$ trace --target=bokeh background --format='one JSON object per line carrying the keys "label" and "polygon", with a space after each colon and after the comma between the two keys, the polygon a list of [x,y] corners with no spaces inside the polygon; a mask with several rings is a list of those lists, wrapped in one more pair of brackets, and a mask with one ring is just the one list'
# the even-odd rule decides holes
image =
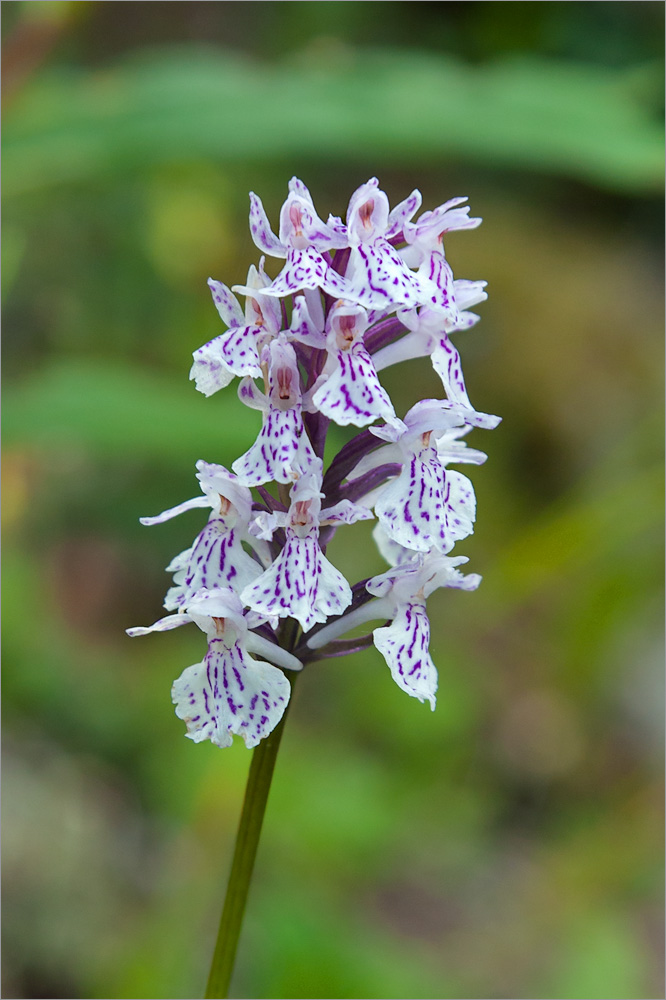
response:
{"label": "bokeh background", "polygon": [[[466,194],[483,227],[450,236],[447,248],[456,275],[490,282],[480,326],[458,337],[470,394],[478,409],[504,416],[498,431],[472,435],[490,460],[472,473],[478,497],[477,533],[457,547],[485,579],[478,593],[439,592],[430,601],[440,688],[436,713],[398,691],[376,651],[311,666],[298,684],[272,793],[232,995],[269,998],[649,998],[661,996],[662,274],[662,3],[3,2],[4,198],[4,997],[183,998],[202,995],[250,756],[241,744],[225,751],[188,742],[170,704],[170,682],[202,654],[200,633],[193,629],[131,641],[122,630],[158,618],[168,579],[162,568],[200,529],[196,513],[148,530],[137,521],[193,494],[196,459],[230,464],[255,438],[258,415],[241,407],[232,388],[206,401],[187,380],[191,351],[222,330],[205,284],[208,275],[237,284],[258,256],[247,230],[248,189],[258,191],[274,221],[293,173],[309,184],[321,214],[343,214],[354,187],[376,174],[394,203],[418,185],[427,208]],[[425,358],[384,374],[398,412],[442,389]],[[364,524],[337,538],[332,558],[353,580],[384,569]]]}

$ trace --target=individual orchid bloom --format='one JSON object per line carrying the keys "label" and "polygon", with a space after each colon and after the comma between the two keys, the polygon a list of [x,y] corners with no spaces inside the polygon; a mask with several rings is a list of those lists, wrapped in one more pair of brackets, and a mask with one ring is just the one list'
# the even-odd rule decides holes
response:
{"label": "individual orchid bloom", "polygon": [[[479,413],[472,405],[467,392],[463,375],[459,352],[448,336],[448,332],[468,328],[476,323],[480,317],[466,310],[456,311],[454,321],[447,323],[442,311],[424,305],[419,310],[402,311],[399,320],[411,331],[404,337],[379,351],[372,357],[377,371],[412,358],[430,356],[433,367],[440,378],[448,399],[453,403],[469,411],[471,421],[477,426],[492,429],[499,423],[499,418],[493,415]],[[482,288],[484,282],[466,282],[461,292],[462,301],[481,301],[487,297]]]}
{"label": "individual orchid bloom", "polygon": [[445,233],[456,230],[475,228],[481,224],[481,218],[469,218],[469,206],[463,205],[467,197],[458,197],[451,200],[433,211],[423,213],[415,223],[407,221],[404,226],[404,237],[408,245],[400,251],[400,256],[408,265],[418,267],[417,278],[421,286],[420,302],[455,317],[454,283],[453,273],[446,260],[443,247],[443,238]]}
{"label": "individual orchid bloom", "polygon": [[251,192],[250,228],[253,240],[260,249],[273,257],[286,258],[286,264],[266,293],[275,296],[285,296],[302,290],[319,288],[336,298],[346,293],[346,282],[331,266],[321,254],[326,252],[344,248],[348,245],[345,237],[323,222],[317,214],[309,190],[301,181],[294,177],[289,183],[289,196],[281,208],[279,238],[273,233],[260,198]]}
{"label": "individual orchid bloom", "polygon": [[367,327],[367,313],[363,307],[339,300],[329,311],[327,341],[328,359],[312,398],[313,405],[323,414],[341,425],[365,426],[380,418],[397,427],[402,427],[388,395],[379,382],[373,362],[364,344],[364,334]]}
{"label": "individual orchid bloom", "polygon": [[263,349],[262,364],[266,371],[267,393],[260,392],[252,379],[244,379],[239,386],[239,397],[247,405],[261,410],[263,414],[262,428],[254,445],[231,466],[245,486],[254,486],[273,481],[285,484],[294,481],[316,458],[303,424],[300,378],[295,350],[287,340],[286,335],[282,334]]}
{"label": "individual orchid bloom", "polygon": [[255,652],[287,669],[300,670],[303,665],[294,656],[263,637],[248,630],[248,621],[238,596],[229,588],[200,589],[189,601],[185,611],[160,620],[150,627],[129,629],[128,633],[133,636],[171,629],[190,622],[195,622],[208,637],[208,651],[203,661],[187,668],[173,685],[172,694],[177,716],[185,721],[189,738],[198,743],[207,739],[219,747],[231,746],[234,734],[242,736],[247,747],[255,746],[274,729],[284,713],[290,696],[290,684],[282,670],[263,661],[254,659],[249,653]]}
{"label": "individual orchid bloom", "polygon": [[279,304],[265,294],[265,290],[270,283],[270,279],[265,275],[262,257],[258,270],[252,265],[249,270],[246,286],[234,286],[234,291],[242,291],[246,296],[245,315],[236,298],[227,286],[209,277],[208,282],[218,313],[228,328],[227,332],[213,339],[193,353],[194,361],[190,371],[190,379],[195,380],[196,388],[208,397],[230,383],[235,376],[260,376],[260,353],[262,346],[279,332],[282,318]]}
{"label": "individual orchid bloom", "polygon": [[[433,552],[426,554],[411,553],[411,558],[405,558],[406,553],[402,548],[397,564],[384,573],[374,577],[366,583],[366,590],[377,599],[365,604],[315,633],[306,644],[312,649],[319,649],[340,636],[366,622],[379,619],[388,619],[392,624],[373,630],[373,643],[384,657],[395,681],[402,690],[423,702],[427,700],[434,711],[437,691],[437,672],[429,652],[430,625],[426,609],[426,599],[436,589],[443,587],[472,590],[479,586],[481,578],[475,574],[463,575],[456,567],[467,562],[467,557],[451,557]],[[390,556],[397,554],[391,549]],[[391,542],[386,535],[384,541]]]}
{"label": "individual orchid bloom", "polygon": [[346,217],[348,240],[351,250],[345,277],[348,285],[347,298],[367,308],[390,312],[399,307],[413,308],[420,300],[420,287],[417,277],[407,266],[389,240],[398,238],[407,222],[421,204],[421,194],[416,190],[390,213],[388,198],[379,187],[377,178],[371,178],[368,182],[360,186],[350,199]]}
{"label": "individual orchid bloom", "polygon": [[267,547],[249,533],[249,524],[252,513],[252,497],[249,489],[234,475],[221,466],[198,461],[196,473],[205,496],[194,498],[153,517],[140,518],[142,524],[151,525],[163,522],[189,509],[211,507],[210,518],[190,549],[184,551],[171,562],[167,570],[175,573],[173,587],[168,591],[164,606],[170,611],[186,605],[193,594],[202,588],[229,587],[239,592],[262,573],[264,566],[243,548],[242,541],[251,541],[266,563],[269,559]]}
{"label": "individual orchid bloom", "polygon": [[285,545],[271,566],[241,594],[242,601],[260,614],[296,618],[306,633],[318,622],[325,622],[328,617],[341,614],[352,600],[351,588],[343,576],[322,553],[319,542],[320,526],[350,524],[358,520],[372,518],[371,510],[344,500],[327,510],[321,511],[322,462],[317,458],[292,486],[290,511],[261,514],[255,520],[254,530],[261,538],[270,539],[277,528],[285,528]]}
{"label": "individual orchid bloom", "polygon": [[462,411],[443,400],[424,400],[414,406],[405,417],[406,431],[397,437],[392,427],[373,428],[373,433],[397,444],[402,460],[402,472],[381,489],[374,505],[376,514],[390,538],[406,548],[425,553],[434,547],[443,554],[449,552],[456,541],[472,533],[475,516],[475,498],[471,481],[459,473],[448,469],[441,463],[432,435],[438,431],[446,431],[465,422]]}

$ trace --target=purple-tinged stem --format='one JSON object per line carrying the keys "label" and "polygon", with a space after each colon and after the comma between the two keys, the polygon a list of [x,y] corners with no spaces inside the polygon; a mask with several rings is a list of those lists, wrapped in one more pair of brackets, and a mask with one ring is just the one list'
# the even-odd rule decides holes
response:
{"label": "purple-tinged stem", "polygon": [[345,444],[332,461],[323,481],[322,490],[328,496],[329,492],[336,489],[345,477],[358,463],[366,454],[385,443],[366,428]]}
{"label": "purple-tinged stem", "polygon": [[373,636],[371,632],[370,634],[353,639],[345,640],[335,640],[320,649],[314,650],[307,650],[302,653],[300,658],[303,663],[308,663],[324,659],[339,657],[361,651],[370,647],[373,643]]}
{"label": "purple-tinged stem", "polygon": [[372,470],[360,477],[345,484],[344,488],[340,487],[326,496],[332,507],[339,499],[348,499],[353,502],[360,500],[366,495],[381,485],[388,479],[399,475],[402,468],[401,463],[387,463]]}
{"label": "purple-tinged stem", "polygon": [[372,354],[391,343],[407,332],[407,328],[396,318],[390,318],[377,324],[366,332],[364,336],[364,344],[369,353]]}

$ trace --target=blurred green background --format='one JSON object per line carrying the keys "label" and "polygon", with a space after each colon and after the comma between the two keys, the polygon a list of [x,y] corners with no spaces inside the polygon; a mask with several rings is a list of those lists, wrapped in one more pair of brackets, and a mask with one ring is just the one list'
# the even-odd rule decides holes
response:
{"label": "blurred green background", "polygon": [[[209,274],[232,285],[258,257],[247,229],[248,189],[259,192],[275,224],[292,173],[308,183],[321,214],[342,214],[354,188],[375,173],[394,204],[418,185],[428,209],[462,193],[485,222],[479,231],[451,235],[447,250],[457,276],[490,282],[480,326],[457,337],[474,405],[504,418],[498,431],[472,435],[490,461],[471,472],[478,495],[478,532],[456,548],[485,579],[478,593],[440,592],[429,601],[440,687],[436,713],[399,691],[376,651],[311,666],[298,684],[271,798],[232,995],[269,998],[650,998],[662,995],[662,814],[661,722],[662,548],[662,3],[14,2],[3,3],[4,197],[4,989],[6,998],[184,998],[202,995],[250,756],[241,744],[225,751],[188,742],[170,704],[170,682],[203,654],[196,629],[130,641],[122,629],[158,618],[169,578],[162,569],[200,530],[196,513],[148,530],[137,521],[194,494],[194,462],[200,458],[229,465],[257,434],[257,414],[242,408],[232,387],[206,401],[187,380],[191,351],[222,330],[205,283]],[[351,580],[383,570],[365,524],[342,531],[330,555]],[[384,374],[398,412],[442,389],[425,358]]]}

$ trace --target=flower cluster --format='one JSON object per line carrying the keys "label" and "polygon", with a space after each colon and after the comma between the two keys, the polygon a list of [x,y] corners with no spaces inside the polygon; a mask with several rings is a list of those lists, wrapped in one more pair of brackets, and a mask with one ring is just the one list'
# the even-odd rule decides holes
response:
{"label": "flower cluster", "polygon": [[[232,289],[210,278],[208,283],[225,331],[195,352],[190,377],[207,397],[237,379],[240,402],[262,413],[257,441],[229,469],[199,460],[196,472],[202,494],[143,522],[154,525],[196,507],[210,510],[208,520],[190,548],[176,556],[166,569],[174,575],[164,606],[171,613],[148,628],[128,629],[130,636],[165,630],[193,621],[208,637],[204,661],[186,669],[173,686],[173,701],[191,739],[228,747],[236,733],[252,748],[282,719],[291,688],[284,670],[298,670],[309,661],[376,645],[398,685],[410,695],[434,705],[438,674],[430,656],[426,599],[436,588],[476,589],[481,577],[457,569],[467,558],[450,554],[456,542],[473,532],[476,499],[470,480],[450,465],[485,462],[486,455],[467,446],[465,436],[474,427],[495,428],[500,418],[474,410],[466,390],[458,352],[449,336],[472,326],[480,318],[469,309],[486,299],[485,282],[454,279],[442,242],[447,232],[479,226],[460,197],[414,219],[422,200],[417,190],[390,211],[387,197],[373,177],[352,195],[345,218],[319,218],[306,185],[294,177],[280,214],[279,235],[273,233],[260,199],[251,193],[250,230],[262,253],[285,261],[273,281],[264,271],[265,256],[249,270],[246,284]],[[390,569],[352,587],[324,553],[339,526],[375,518],[374,539]],[[401,419],[378,376],[384,368],[427,355],[442,383],[445,398],[420,400]],[[323,455],[329,421],[357,430],[324,471]],[[386,623],[360,639],[340,639],[360,624],[374,620]],[[234,293],[245,296],[244,311]]]}

